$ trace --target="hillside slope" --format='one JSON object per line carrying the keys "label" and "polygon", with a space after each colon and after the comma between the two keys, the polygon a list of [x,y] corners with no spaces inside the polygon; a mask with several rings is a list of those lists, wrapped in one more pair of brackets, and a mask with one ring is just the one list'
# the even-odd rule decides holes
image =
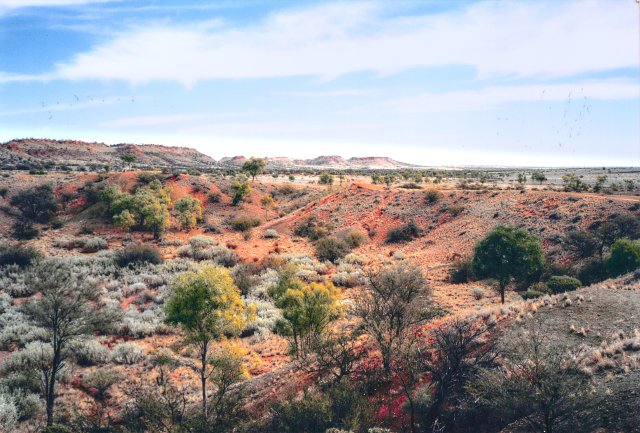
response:
{"label": "hillside slope", "polygon": [[173,166],[203,168],[209,167],[215,164],[215,160],[191,148],[155,145],[118,144],[111,146],[101,143],[91,143],[74,140],[25,139],[19,139],[0,144],[0,165],[9,168],[20,164],[31,165],[73,165],[100,164],[117,165],[122,163],[121,156],[127,153],[135,154],[137,158],[136,163],[146,166],[157,167],[168,167]]}

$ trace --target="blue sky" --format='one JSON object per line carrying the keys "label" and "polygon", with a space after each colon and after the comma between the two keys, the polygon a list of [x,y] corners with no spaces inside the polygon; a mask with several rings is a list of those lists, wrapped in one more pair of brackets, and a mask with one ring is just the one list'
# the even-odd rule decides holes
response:
{"label": "blue sky", "polygon": [[27,136],[107,142],[156,143],[194,147],[215,158],[234,155],[313,157],[324,153],[351,156],[386,156],[412,163],[431,165],[640,166],[640,7],[635,0],[480,1],[304,2],[158,0],[152,1],[31,0],[0,0],[0,142]]}

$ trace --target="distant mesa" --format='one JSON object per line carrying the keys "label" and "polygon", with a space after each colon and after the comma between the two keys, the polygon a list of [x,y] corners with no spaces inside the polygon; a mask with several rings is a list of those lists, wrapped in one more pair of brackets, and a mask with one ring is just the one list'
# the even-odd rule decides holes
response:
{"label": "distant mesa", "polygon": [[[219,166],[226,167],[241,167],[248,158],[241,155],[223,158],[218,161],[192,148],[151,144],[137,144],[125,143],[110,145],[103,143],[72,140],[60,140],[27,138],[13,140],[0,144],[0,164],[5,168],[22,164],[41,165],[88,165],[92,164],[117,165],[122,163],[121,157],[125,154],[135,154],[137,164],[152,167],[192,167],[201,169]],[[391,169],[416,167],[410,164],[399,162],[387,157],[354,157],[347,159],[337,155],[329,155],[308,159],[296,159],[288,157],[266,157],[266,170],[293,168],[334,168],[338,169],[361,168]]]}
{"label": "distant mesa", "polygon": [[[266,169],[291,168],[337,168],[335,169],[364,168],[393,169],[416,167],[410,164],[400,162],[387,157],[353,157],[345,160],[342,156],[330,155],[328,156],[321,156],[310,159],[296,159],[285,157],[266,157]],[[224,157],[218,162],[222,165],[233,166],[240,166],[248,159],[243,156]]]}

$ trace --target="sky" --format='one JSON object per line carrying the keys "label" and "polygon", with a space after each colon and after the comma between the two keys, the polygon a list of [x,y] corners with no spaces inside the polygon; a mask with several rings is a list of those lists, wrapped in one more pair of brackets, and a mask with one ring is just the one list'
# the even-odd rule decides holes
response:
{"label": "sky", "polygon": [[207,1],[185,0],[0,0],[0,142],[25,137],[84,140],[109,143],[149,143],[193,147],[217,159],[233,155],[309,158],[321,155],[384,156],[419,165],[582,166],[640,166],[640,5],[636,0],[404,1],[348,1],[342,2],[233,0]]}

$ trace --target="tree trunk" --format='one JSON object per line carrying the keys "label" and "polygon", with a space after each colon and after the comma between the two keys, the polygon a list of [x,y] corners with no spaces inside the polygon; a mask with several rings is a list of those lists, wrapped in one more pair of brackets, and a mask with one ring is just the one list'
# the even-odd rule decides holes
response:
{"label": "tree trunk", "polygon": [[55,394],[55,390],[56,378],[60,363],[60,349],[54,345],[54,355],[51,368],[51,371],[46,389],[46,404],[47,426],[51,426],[53,423],[54,414]]}
{"label": "tree trunk", "polygon": [[204,422],[206,424],[208,419],[207,396],[206,382],[207,378],[206,371],[208,345],[204,344],[201,348],[201,369],[200,374],[202,393],[202,406]]}
{"label": "tree trunk", "polygon": [[503,282],[500,282],[500,287],[501,303],[504,304],[505,304],[505,296],[506,286],[507,284]]}

